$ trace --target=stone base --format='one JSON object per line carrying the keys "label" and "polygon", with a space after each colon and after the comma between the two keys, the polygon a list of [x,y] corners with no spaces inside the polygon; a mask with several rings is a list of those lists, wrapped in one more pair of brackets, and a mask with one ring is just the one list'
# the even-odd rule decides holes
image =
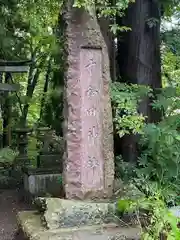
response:
{"label": "stone base", "polygon": [[60,197],[62,193],[62,181],[61,183],[62,178],[62,174],[58,173],[54,173],[46,171],[43,169],[42,171],[38,170],[39,171],[31,171],[26,173],[25,171],[24,176],[24,188],[26,192],[35,197],[41,196],[47,196]]}
{"label": "stone base", "polygon": [[60,153],[46,153],[44,154],[40,153],[37,158],[38,166],[38,167],[45,168],[51,168],[53,165],[53,167],[57,167],[59,170],[60,171],[62,172],[63,168],[62,154]]}
{"label": "stone base", "polygon": [[18,223],[21,230],[23,231],[26,238],[32,240],[126,240],[140,240],[140,229],[137,227],[120,227],[114,224],[109,224],[89,226],[78,227],[68,228],[61,228],[54,230],[49,230],[42,225],[41,218],[38,212],[32,211],[26,211],[18,213]]}
{"label": "stone base", "polygon": [[66,228],[83,226],[99,225],[103,224],[112,223],[119,224],[119,219],[116,213],[116,203],[110,203],[82,201],[69,200],[65,199],[55,198],[36,198],[34,202],[36,209],[38,209],[41,214],[43,222],[44,221],[48,229],[53,229]]}

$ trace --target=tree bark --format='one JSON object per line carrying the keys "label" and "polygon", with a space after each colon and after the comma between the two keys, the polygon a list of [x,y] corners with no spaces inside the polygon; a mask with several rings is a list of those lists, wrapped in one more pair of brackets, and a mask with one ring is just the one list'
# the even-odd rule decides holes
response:
{"label": "tree bark", "polygon": [[[37,68],[35,75],[34,75],[32,83],[29,86],[28,84],[26,96],[30,99],[32,99],[32,98],[34,91],[35,88],[37,84],[38,79],[40,74],[40,70],[38,69]],[[24,105],[23,112],[21,119],[21,123],[23,127],[24,126],[25,128],[26,124],[27,118],[29,107],[30,106],[29,103],[27,103]]]}
{"label": "tree bark", "polygon": [[[42,61],[39,65],[38,69],[37,67],[36,69],[35,65],[31,65],[30,71],[29,72],[27,88],[26,92],[26,96],[30,99],[32,99],[35,88],[38,82],[39,77],[41,72],[41,70],[43,66],[44,62]],[[24,105],[21,118],[21,125],[25,127],[26,126],[27,118],[29,107],[29,102],[28,102]]]}
{"label": "tree bark", "polygon": [[40,116],[39,118],[41,122],[42,119],[43,113],[43,110],[45,102],[45,94],[47,93],[48,89],[49,82],[50,78],[51,70],[51,64],[52,58],[50,58],[48,62],[47,70],[46,73],[44,86],[43,91],[43,95],[41,101]]}
{"label": "tree bark", "polygon": [[116,57],[115,40],[114,34],[110,31],[110,26],[112,23],[112,21],[108,18],[101,17],[98,21],[101,31],[102,34],[108,50],[109,60],[110,66],[110,70],[111,80],[114,81],[116,80],[116,63],[115,59]]}
{"label": "tree bark", "polygon": [[[119,24],[124,25],[132,29],[126,33],[121,34],[118,38],[118,68],[122,81],[127,83],[140,84],[150,86],[154,90],[161,87],[161,70],[160,47],[160,26],[161,12],[160,5],[158,0],[136,0],[135,3],[130,4],[125,16],[123,19],[118,19]],[[161,114],[153,110],[150,104],[152,100],[147,98],[142,101],[139,107],[139,111],[148,117],[148,122],[157,122],[161,119]],[[121,144],[126,146],[122,147],[126,149],[126,153],[131,151],[130,146],[134,145],[133,149],[135,149],[136,141],[137,141],[135,137],[130,136],[128,140],[126,135],[124,143],[122,138]],[[131,158],[131,160],[137,158],[136,154],[133,153],[138,151],[133,151]],[[126,155],[124,152],[122,155]]]}
{"label": "tree bark", "polygon": [[[129,6],[127,13],[123,21],[125,25],[131,28],[129,32],[124,34],[124,44],[119,44],[119,60],[125,64],[119,64],[120,73],[122,77],[126,82],[147,85],[154,89],[161,88],[161,70],[160,47],[160,16],[161,18],[160,4],[155,0],[138,0]],[[152,114],[152,110],[147,103],[141,110],[148,118],[150,122],[154,121],[156,117]],[[149,20],[154,20],[154,25],[151,21],[152,27]]]}

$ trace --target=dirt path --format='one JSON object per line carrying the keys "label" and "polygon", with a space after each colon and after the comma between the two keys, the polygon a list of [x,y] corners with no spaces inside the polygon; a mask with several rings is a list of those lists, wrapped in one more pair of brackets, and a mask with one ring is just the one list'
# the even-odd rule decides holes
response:
{"label": "dirt path", "polygon": [[16,190],[0,190],[0,240],[23,240],[25,239],[21,236],[16,235],[17,231],[17,227],[16,216],[17,212],[21,210],[26,209],[26,210],[32,208],[27,204],[26,204],[19,200],[18,195],[18,191]]}

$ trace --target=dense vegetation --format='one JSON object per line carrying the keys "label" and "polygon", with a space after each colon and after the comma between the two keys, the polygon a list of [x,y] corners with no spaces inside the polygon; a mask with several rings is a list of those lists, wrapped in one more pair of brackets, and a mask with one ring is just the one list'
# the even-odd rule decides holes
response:
{"label": "dense vegetation", "polygon": [[[154,216],[149,227],[144,233],[144,239],[158,239],[160,231],[169,232],[168,239],[179,239],[179,233],[176,226],[176,222],[167,211],[167,206],[180,204],[179,196],[180,192],[180,106],[180,24],[179,20],[180,12],[180,5],[178,0],[138,0],[134,1],[122,0],[113,1],[107,0],[77,0],[73,3],[78,7],[83,7],[91,13],[95,4],[98,17],[106,19],[108,24],[103,31],[109,32],[109,53],[116,52],[116,60],[110,56],[112,87],[111,92],[114,122],[114,132],[116,163],[116,177],[120,176],[125,182],[132,182],[139,190],[145,194],[145,199],[136,202],[136,205],[144,206],[153,209]],[[63,41],[61,31],[61,8],[64,3],[60,0],[18,0],[0,1],[0,59],[5,60],[32,60],[28,74],[12,75],[11,82],[19,83],[21,91],[10,95],[9,100],[12,106],[11,121],[12,128],[18,125],[29,126],[47,126],[55,130],[57,135],[62,136],[63,106],[63,78],[65,62],[63,52]],[[2,111],[2,119],[7,119],[7,111]],[[31,148],[35,147],[31,138],[28,146]],[[2,100],[2,109],[6,107]],[[172,22],[171,27],[167,27],[168,23]]]}

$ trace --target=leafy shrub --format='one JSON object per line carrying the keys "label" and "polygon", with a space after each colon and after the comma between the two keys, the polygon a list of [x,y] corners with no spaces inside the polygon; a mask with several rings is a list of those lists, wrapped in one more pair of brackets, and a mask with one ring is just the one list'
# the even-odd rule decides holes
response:
{"label": "leafy shrub", "polygon": [[170,129],[169,127],[161,126],[152,124],[148,124],[144,129],[144,133],[141,139],[141,145],[143,146],[144,150],[138,160],[139,164],[139,171],[136,172],[141,174],[140,175],[147,179],[156,181],[161,185],[165,185],[169,184],[173,188],[174,184],[179,185],[180,175],[180,167],[179,169],[180,161],[180,136],[177,130]]}
{"label": "leafy shrub", "polygon": [[141,227],[141,239],[146,240],[156,240],[160,239],[160,236],[167,237],[166,239],[171,240],[176,240],[180,239],[180,232],[178,228],[178,220],[171,212],[167,207],[162,196],[160,192],[157,191],[155,195],[152,196],[139,199],[137,201],[127,200],[119,200],[117,206],[117,212],[118,212],[125,215],[126,214],[131,214],[136,221]]}
{"label": "leafy shrub", "polygon": [[115,126],[116,130],[120,137],[124,136],[126,134],[131,134],[129,133],[138,134],[136,133],[141,134],[144,126],[146,117],[139,113],[138,110],[138,106],[142,99],[144,97],[151,94],[151,90],[148,87],[140,85],[130,85],[124,84],[117,82],[116,82],[112,84],[111,93],[111,97],[113,105],[114,119]]}
{"label": "leafy shrub", "polygon": [[18,152],[11,149],[12,148],[7,147],[0,150],[0,163],[10,165],[13,163],[18,154]]}
{"label": "leafy shrub", "polygon": [[145,124],[145,117],[138,113],[138,105],[144,96],[152,96],[152,91],[148,88],[144,86],[133,85],[129,85],[118,83],[114,83],[112,87],[112,98],[114,110],[114,120],[117,131],[121,137],[126,134],[140,134],[139,143],[141,152],[136,165],[127,163],[124,162],[122,158],[116,160],[117,175],[121,176],[125,175],[127,179],[134,179],[138,182],[146,181],[144,182],[153,181],[163,188],[169,188],[179,194],[180,176],[179,166],[180,164],[180,136],[179,132],[180,122],[180,115],[175,113],[178,109],[179,104],[173,99],[176,99],[180,93],[178,88],[167,87],[157,94],[157,98],[153,103],[153,108],[159,109],[164,111],[164,116],[162,120],[159,124]]}
{"label": "leafy shrub", "polygon": [[[137,220],[142,224],[142,239],[154,240],[159,239],[160,234],[164,234],[169,239],[180,239],[180,233],[177,224],[177,219],[170,212],[167,206],[179,204],[180,187],[180,132],[179,134],[180,126],[179,102],[180,90],[179,86],[173,87],[166,87],[155,96],[156,98],[152,104],[152,108],[163,111],[164,114],[162,120],[157,124],[149,123],[148,125],[145,121],[145,117],[138,113],[138,106],[143,96],[152,96],[152,91],[144,87],[135,85],[127,85],[115,83],[112,88],[112,98],[114,114],[114,119],[115,127],[120,137],[124,136],[126,134],[139,134],[139,145],[141,150],[136,164],[123,161],[121,156],[117,157],[115,162],[116,170],[116,177],[119,177],[126,182],[133,183],[140,191],[144,193],[146,197],[135,201],[129,199],[128,202],[120,200],[118,206],[120,212],[130,212],[135,211]],[[143,225],[141,222],[141,212],[142,208],[144,212],[148,212],[148,224]]]}

